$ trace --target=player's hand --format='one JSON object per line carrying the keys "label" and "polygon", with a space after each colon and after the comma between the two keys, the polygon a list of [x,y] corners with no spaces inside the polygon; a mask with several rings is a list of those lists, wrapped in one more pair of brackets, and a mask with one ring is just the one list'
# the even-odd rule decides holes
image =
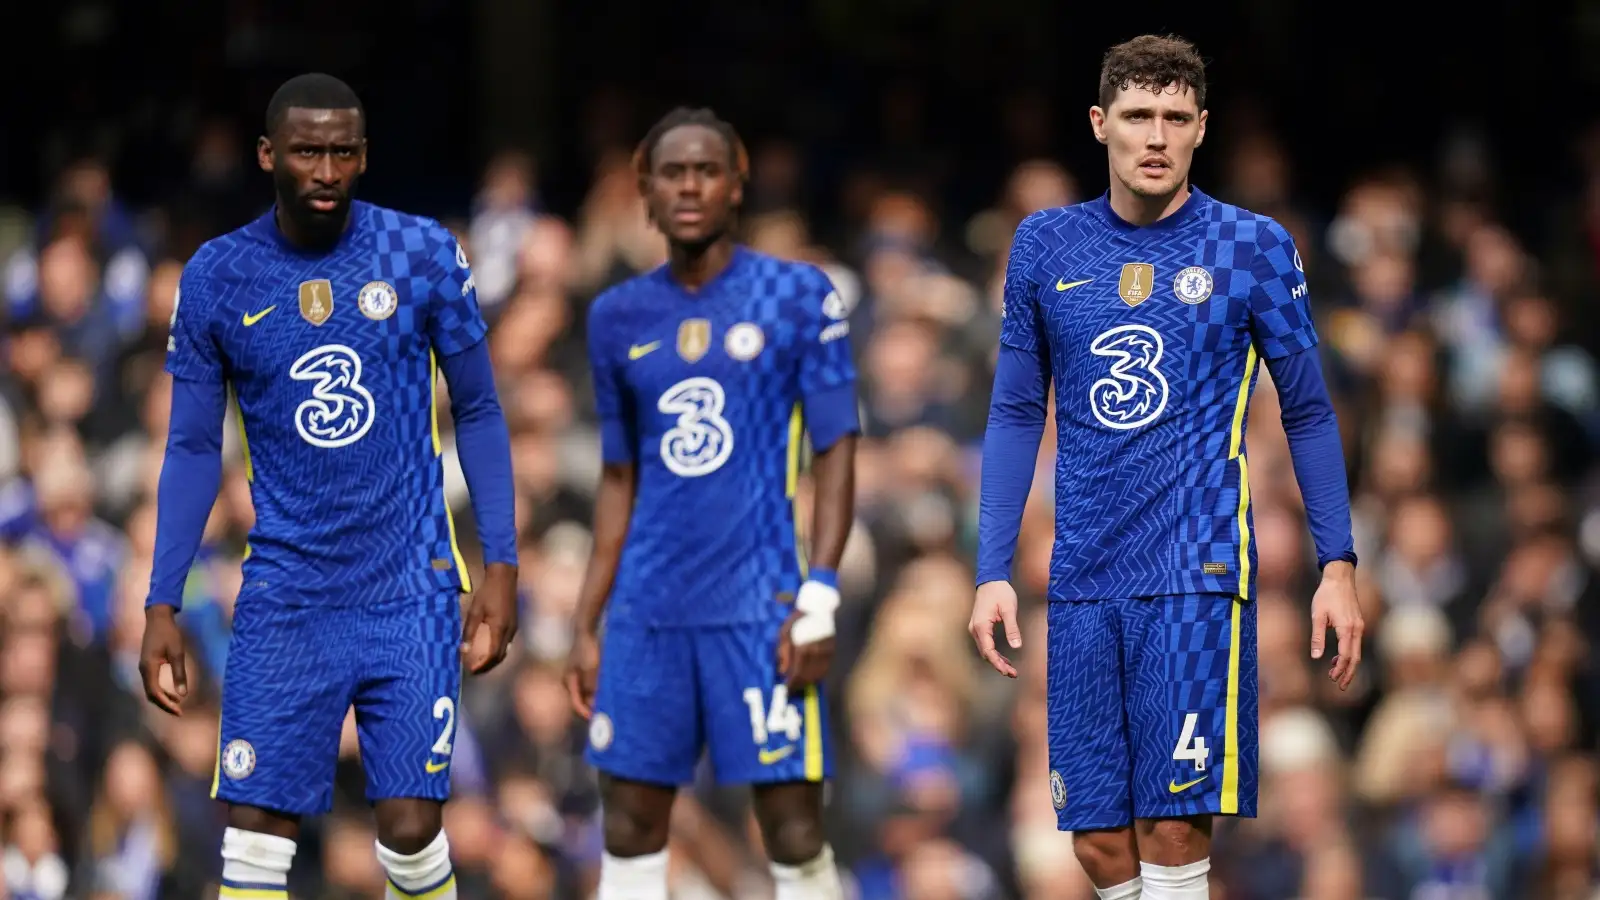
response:
{"label": "player's hand", "polygon": [[170,605],[152,605],[146,609],[139,667],[147,699],[162,710],[175,716],[182,716],[181,704],[188,694],[183,634],[176,622],[176,610]]}
{"label": "player's hand", "polygon": [[820,682],[826,675],[835,651],[836,615],[842,601],[836,570],[818,567],[810,572],[795,597],[794,609],[781,628],[778,644],[778,666],[780,674],[785,677],[788,690],[793,693]]}
{"label": "player's hand", "polygon": [[1334,561],[1324,568],[1321,582],[1313,598],[1311,611],[1312,619],[1311,654],[1313,659],[1320,660],[1324,654],[1326,631],[1333,629],[1337,638],[1337,652],[1330,665],[1329,676],[1342,690],[1347,690],[1355,676],[1361,660],[1361,645],[1365,626],[1356,591],[1353,565],[1344,561]]}
{"label": "player's hand", "polygon": [[1011,678],[1019,676],[1016,667],[997,650],[994,637],[994,624],[1003,623],[1008,645],[1013,649],[1020,649],[1022,645],[1021,633],[1017,623],[1018,598],[1015,591],[1008,581],[990,581],[978,586],[972,615],[969,621],[969,632],[975,641],[982,656],[1000,673]]}
{"label": "player's hand", "polygon": [[791,694],[818,683],[826,676],[835,652],[836,638],[830,637],[796,645],[793,638],[794,624],[805,615],[796,609],[785,622],[780,633],[778,648],[778,667]]}
{"label": "player's hand", "polygon": [[598,636],[592,632],[580,628],[570,651],[565,681],[573,709],[582,718],[589,719],[593,711],[593,703],[597,688],[601,649]]}
{"label": "player's hand", "polygon": [[472,674],[485,674],[503,661],[518,628],[517,569],[505,563],[490,563],[486,568],[484,582],[471,598],[464,626],[461,652]]}

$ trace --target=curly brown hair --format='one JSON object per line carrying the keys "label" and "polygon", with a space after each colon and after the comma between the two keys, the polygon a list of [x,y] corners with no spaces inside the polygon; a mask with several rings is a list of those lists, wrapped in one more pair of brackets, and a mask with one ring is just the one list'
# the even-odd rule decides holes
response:
{"label": "curly brown hair", "polygon": [[744,143],[732,125],[718,117],[714,111],[708,108],[677,107],[656,122],[637,146],[632,157],[633,166],[640,180],[641,191],[650,173],[653,154],[657,145],[666,134],[676,128],[684,126],[701,126],[716,132],[725,140],[730,156],[729,163],[736,177],[742,182],[748,179],[749,169],[749,158]]}
{"label": "curly brown hair", "polygon": [[1099,83],[1099,106],[1109,108],[1118,91],[1132,87],[1158,90],[1176,85],[1193,91],[1199,109],[1205,109],[1206,90],[1205,64],[1194,44],[1178,36],[1143,35],[1109,48],[1104,58]]}

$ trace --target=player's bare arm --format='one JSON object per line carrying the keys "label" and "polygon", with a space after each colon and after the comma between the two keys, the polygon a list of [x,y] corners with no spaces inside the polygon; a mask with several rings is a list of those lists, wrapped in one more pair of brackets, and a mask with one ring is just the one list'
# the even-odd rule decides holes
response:
{"label": "player's bare arm", "polygon": [[[785,623],[779,645],[779,666],[791,693],[818,682],[826,675],[835,651],[834,614],[839,602],[837,586],[812,577],[804,583],[796,600],[796,609]],[[815,456],[812,467],[814,486],[811,565],[814,572],[835,572],[841,559],[854,516],[855,437],[849,434]]]}
{"label": "player's bare arm", "polygon": [[575,615],[575,635],[567,667],[566,682],[573,709],[585,719],[590,717],[598,679],[600,660],[599,630],[607,599],[610,595],[628,531],[636,490],[636,469],[633,463],[608,462],[603,468],[594,508],[593,545]]}

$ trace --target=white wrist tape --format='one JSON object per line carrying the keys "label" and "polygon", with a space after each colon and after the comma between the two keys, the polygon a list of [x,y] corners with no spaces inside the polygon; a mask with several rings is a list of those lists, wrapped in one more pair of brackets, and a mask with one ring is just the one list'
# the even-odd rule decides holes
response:
{"label": "white wrist tape", "polygon": [[833,637],[836,632],[835,614],[841,603],[840,593],[837,589],[816,581],[806,581],[801,587],[796,598],[795,607],[802,615],[791,625],[790,640],[795,646],[803,646]]}

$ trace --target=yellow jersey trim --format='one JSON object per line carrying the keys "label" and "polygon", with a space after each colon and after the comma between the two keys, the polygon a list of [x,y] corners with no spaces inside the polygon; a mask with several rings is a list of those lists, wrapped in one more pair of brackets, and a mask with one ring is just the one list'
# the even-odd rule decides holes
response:
{"label": "yellow jersey trim", "polygon": [[788,449],[785,492],[791,508],[791,517],[796,557],[799,572],[802,579],[807,577],[809,569],[796,501],[802,458],[804,435],[804,418],[801,404],[797,402],[793,407],[789,424]]}
{"label": "yellow jersey trim", "polygon": [[1238,390],[1230,433],[1229,458],[1237,461],[1240,473],[1239,497],[1237,510],[1239,537],[1239,577],[1238,594],[1243,599],[1249,600],[1250,569],[1249,554],[1251,536],[1249,526],[1250,495],[1247,463],[1244,444],[1244,427],[1253,378],[1258,359],[1253,343],[1248,347],[1244,372]]}
{"label": "yellow jersey trim", "polygon": [[228,389],[237,414],[238,429],[241,445],[242,458],[246,473],[247,481],[253,483],[254,479],[253,463],[244,421],[242,406],[239,401],[236,388],[230,383]]}
{"label": "yellow jersey trim", "polygon": [[[431,433],[432,450],[436,459],[442,456],[442,446],[437,399],[438,367],[436,353],[430,349],[429,358],[429,377]],[[473,589],[464,557],[459,546],[456,530],[447,497],[442,497],[446,520],[452,558],[461,582],[462,593],[470,593]]]}

